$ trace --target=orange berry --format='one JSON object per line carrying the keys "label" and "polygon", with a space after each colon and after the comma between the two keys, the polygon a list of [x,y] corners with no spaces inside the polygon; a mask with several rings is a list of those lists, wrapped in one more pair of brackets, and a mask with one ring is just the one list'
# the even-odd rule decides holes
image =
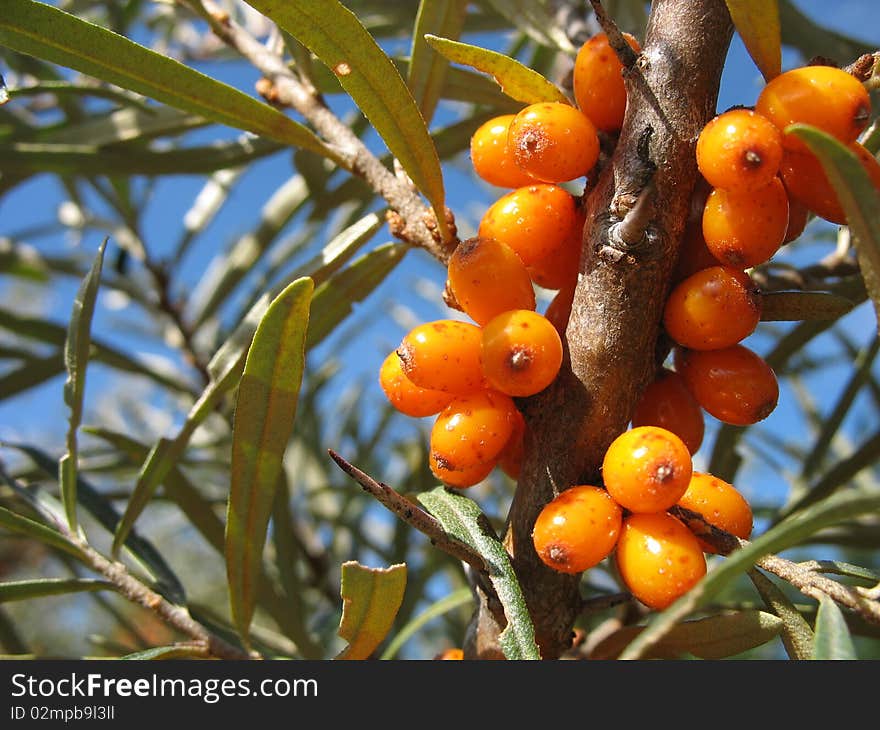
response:
{"label": "orange berry", "polygon": [[[841,225],[847,225],[846,215],[837,195],[828,178],[821,163],[809,150],[791,151],[787,150],[783,157],[781,168],[781,175],[790,196],[814,213],[828,221]],[[861,163],[876,189],[880,190],[880,161],[860,143],[854,142],[849,145],[850,151],[854,153]]]}
{"label": "orange berry", "polygon": [[480,357],[482,334],[481,328],[472,323],[448,319],[424,323],[413,328],[403,339],[396,351],[403,371],[410,381],[423,388],[455,394],[468,394],[486,386],[481,370]]}
{"label": "orange berry", "polygon": [[552,184],[534,184],[511,191],[497,200],[486,210],[479,224],[478,233],[480,237],[494,238],[510,246],[528,267],[553,252],[570,236],[577,220],[575,198],[562,187]]}
{"label": "orange berry", "polygon": [[787,191],[789,198],[789,218],[786,233],[783,240],[783,244],[789,243],[799,237],[805,229],[808,219],[810,211],[805,205],[795,198]]}
{"label": "orange berry", "polygon": [[722,422],[739,426],[751,425],[768,417],[776,407],[779,395],[779,386],[774,372],[764,359],[743,345],[738,344],[726,348],[706,351],[680,350],[676,353],[676,368],[684,377],[689,389],[704,410]]}
{"label": "orange berry", "polygon": [[432,474],[446,486],[455,488],[464,489],[478,484],[487,478],[496,465],[497,461],[493,460],[462,469],[449,468],[444,461],[432,452],[429,456],[429,464]]}
{"label": "orange berry", "polygon": [[721,264],[713,255],[706,244],[702,229],[702,211],[698,220],[690,221],[686,224],[672,281],[677,283],[700,270]]}
{"label": "orange berry", "polygon": [[[598,129],[607,132],[616,132],[622,127],[626,106],[626,90],[623,77],[623,67],[614,50],[610,47],[607,37],[604,33],[599,33],[586,41],[577,52],[573,73],[573,93],[579,109],[590,118]],[[632,49],[638,53],[641,49],[638,41],[631,34],[623,33],[624,37]]]}
{"label": "orange berry", "polygon": [[618,539],[622,522],[622,510],[606,491],[596,486],[577,485],[568,488],[543,507],[536,520],[532,533],[534,547],[541,560],[547,565],[558,572],[572,574],[579,573],[596,565],[611,553]]}
{"label": "orange berry", "polygon": [[622,581],[635,598],[651,609],[661,610],[667,607],[693,587],[707,572],[706,560],[697,538],[682,522],[665,512],[633,514],[624,519],[615,552],[615,561]]}
{"label": "orange berry", "polygon": [[391,352],[385,359],[380,367],[379,378],[380,385],[391,405],[400,412],[412,417],[423,417],[439,413],[452,399],[452,394],[420,387],[411,382],[403,371],[400,359],[395,352]]}
{"label": "orange berry", "polygon": [[536,305],[533,285],[528,271],[517,254],[507,245],[497,240],[489,238],[473,237],[461,242],[450,257],[448,268],[448,280],[452,294],[465,313],[478,324],[483,325],[498,314],[511,309],[534,309]]}
{"label": "orange berry", "polygon": [[711,186],[730,191],[753,191],[770,183],[777,174],[782,155],[782,134],[774,124],[756,112],[746,109],[734,109],[716,116],[705,125],[698,138],[696,148],[697,167]]}
{"label": "orange berry", "polygon": [[529,396],[544,390],[555,378],[561,366],[563,351],[561,339],[554,325],[542,315],[530,310],[511,310],[497,316],[483,327],[481,358],[483,374],[492,387],[511,396]]}
{"label": "orange berry", "polygon": [[667,509],[676,503],[686,490],[692,474],[692,456],[686,445],[677,435],[663,428],[654,426],[638,426],[622,433],[610,444],[603,458],[602,475],[605,487],[618,504],[633,512],[655,512]]}
{"label": "orange berry", "polygon": [[483,123],[473,134],[470,143],[471,162],[477,175],[486,182],[499,187],[514,188],[527,185],[535,181],[531,176],[516,165],[512,151],[508,144],[508,131],[515,114],[506,114],[498,116]]}
{"label": "orange berry", "polygon": [[660,375],[644,389],[633,413],[631,422],[633,427],[644,426],[658,426],[674,433],[683,441],[692,455],[697,452],[702,442],[705,430],[703,411],[694,397],[688,389],[683,377],[674,371],[665,368]]}
{"label": "orange berry", "polygon": [[445,650],[434,658],[437,660],[463,660],[464,658],[463,650],[460,648],[450,648]]}
{"label": "orange berry", "polygon": [[782,244],[787,230],[789,217],[789,199],[785,188],[779,177],[774,177],[771,182],[756,190],[733,192],[716,188],[709,194],[703,214],[702,226],[705,242],[712,255],[722,264],[743,269],[755,266],[769,260]]}
{"label": "orange berry", "polygon": [[680,345],[693,349],[702,350],[717,349],[738,343],[754,331],[760,319],[761,311],[761,300],[751,279],[745,272],[731,267],[715,266],[698,271],[677,284],[668,297],[664,311],[664,325],[669,336]]}
{"label": "orange berry", "polygon": [[[753,528],[753,514],[750,506],[742,494],[732,485],[711,474],[699,472],[694,472],[687,490],[678,502],[678,506],[700,514],[707,523],[743,539],[749,539]],[[713,553],[717,552],[712,545],[697,537],[704,552]]]}
{"label": "orange berry", "polygon": [[472,394],[457,397],[438,414],[430,433],[430,452],[440,468],[450,471],[462,471],[489,462],[496,462],[502,450],[511,437],[516,422],[517,410],[509,395],[489,390],[484,390]]}
{"label": "orange berry", "polygon": [[576,281],[559,290],[549,304],[544,315],[551,323],[557,331],[561,339],[565,338],[568,321],[570,317],[576,283]]}
{"label": "orange berry", "polygon": [[542,102],[529,105],[516,114],[510,125],[508,141],[518,167],[534,178],[547,183],[561,183],[584,176],[593,168],[598,160],[600,149],[597,131],[591,120],[576,107],[560,102]]}
{"label": "orange berry", "polygon": [[512,479],[516,480],[520,475],[524,452],[526,425],[525,419],[519,411],[517,411],[513,432],[510,438],[500,454],[498,464],[502,470],[506,474]]}
{"label": "orange berry", "polygon": [[[787,126],[794,123],[805,123],[819,128],[846,144],[853,142],[866,127],[871,114],[871,102],[865,86],[853,76],[845,71],[830,66],[812,65],[793,69],[779,75],[766,84],[756,100],[755,111],[767,118],[784,133]],[[792,134],[783,134],[783,145],[790,149],[804,149],[803,143]]]}
{"label": "orange berry", "polygon": [[579,268],[584,226],[586,222],[586,211],[584,206],[580,205],[577,209],[576,220],[569,234],[559,247],[528,267],[529,275],[534,283],[544,288],[552,290],[559,290],[576,280]]}

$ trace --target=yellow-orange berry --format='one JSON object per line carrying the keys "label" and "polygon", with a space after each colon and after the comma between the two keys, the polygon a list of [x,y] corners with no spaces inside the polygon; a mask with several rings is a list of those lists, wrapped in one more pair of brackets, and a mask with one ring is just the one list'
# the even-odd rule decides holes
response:
{"label": "yellow-orange berry", "polygon": [[611,553],[619,536],[622,520],[622,510],[604,489],[590,485],[575,485],[563,491],[543,508],[537,518],[532,531],[533,545],[540,559],[548,566],[559,572],[570,574],[580,573],[596,565]]}
{"label": "yellow-orange berry", "polygon": [[645,388],[633,412],[631,422],[633,427],[644,426],[658,426],[674,433],[683,441],[692,455],[697,452],[703,440],[705,427],[703,412],[699,404],[689,390],[682,376],[674,371],[665,368],[659,376]]}
{"label": "yellow-orange berry", "polygon": [[[678,506],[700,514],[707,523],[743,539],[749,539],[753,528],[753,513],[747,500],[733,485],[709,473],[694,472],[687,490],[679,501]],[[716,549],[709,543],[697,536],[704,552],[715,553]]]}
{"label": "yellow-orange berry", "polygon": [[600,149],[597,131],[592,121],[578,109],[568,104],[559,102],[542,102],[529,105],[516,114],[510,125],[508,141],[518,167],[536,179],[546,183],[559,183],[573,180],[586,175],[594,166],[598,160]]}
{"label": "yellow-orange berry", "polygon": [[475,172],[483,180],[498,187],[513,188],[520,187],[536,181],[531,176],[516,165],[512,150],[508,144],[508,135],[510,124],[514,118],[515,114],[505,114],[486,121],[472,135],[470,143],[470,157]]}
{"label": "yellow-orange berry", "polygon": [[699,218],[686,224],[675,270],[672,277],[672,281],[677,283],[700,270],[721,264],[709,250],[702,232],[702,209]]}
{"label": "yellow-orange berry", "polygon": [[[572,79],[574,96],[579,109],[590,118],[598,129],[607,132],[619,131],[623,122],[627,100],[623,74],[623,67],[615,51],[610,47],[607,36],[603,33],[599,33],[587,40],[577,52]],[[641,50],[640,45],[636,38],[625,32],[624,37],[632,49],[637,53]]]}
{"label": "yellow-orange berry", "polygon": [[498,240],[489,238],[473,237],[461,242],[450,257],[447,273],[450,289],[462,310],[478,324],[483,325],[497,315],[511,309],[534,309],[536,304],[533,284],[527,269],[513,249]]}
{"label": "yellow-orange berry", "polygon": [[455,394],[465,394],[474,392],[485,386],[480,360],[480,351],[482,343],[482,332],[479,326],[472,323],[448,319],[424,323],[413,328],[403,339],[396,351],[404,373],[412,382],[420,387]]}
{"label": "yellow-orange berry", "polygon": [[783,244],[789,243],[799,237],[805,229],[810,212],[807,206],[794,197],[787,191],[789,198],[789,218],[786,233],[783,240]]}
{"label": "yellow-orange berry", "polygon": [[565,337],[568,322],[571,312],[575,290],[576,282],[572,283],[561,289],[557,293],[547,306],[544,315],[552,324],[561,338]]}
{"label": "yellow-orange berry", "polygon": [[576,220],[569,234],[559,247],[531,265],[527,269],[532,280],[536,284],[549,290],[559,290],[573,283],[578,276],[584,226],[586,222],[586,211],[584,206],[578,206]]}
{"label": "yellow-orange berry", "polygon": [[472,394],[457,397],[438,414],[430,433],[430,452],[440,468],[451,471],[461,471],[489,462],[495,462],[512,435],[517,415],[516,407],[509,395],[489,390],[484,390]]}
{"label": "yellow-orange berry", "polygon": [[692,588],[707,572],[706,560],[699,542],[692,532],[680,521],[666,512],[631,514],[624,520],[615,551],[615,561],[622,581],[635,598],[650,608],[660,610],[666,608]]}
{"label": "yellow-orange berry", "polygon": [[614,439],[603,456],[602,475],[605,487],[618,504],[633,512],[655,512],[667,509],[676,503],[686,490],[692,474],[693,467],[691,454],[684,442],[675,434],[663,428],[654,426],[639,426],[624,432]]}
{"label": "yellow-orange berry", "polygon": [[676,368],[684,377],[689,389],[705,411],[719,420],[732,425],[743,426],[754,424],[768,417],[776,407],[779,395],[778,381],[773,370],[765,360],[745,346],[737,344],[730,347],[709,351],[679,350],[676,354]]}
{"label": "yellow-orange berry", "polygon": [[385,359],[380,368],[379,379],[380,385],[388,400],[395,409],[412,417],[423,417],[439,413],[452,399],[452,394],[420,387],[411,382],[403,371],[400,360],[396,352],[391,352]]}
{"label": "yellow-orange berry", "polygon": [[746,109],[734,109],[716,116],[705,125],[698,138],[696,148],[697,165],[707,182],[714,187],[730,191],[753,191],[770,183],[776,176],[782,156],[782,133],[772,122],[756,112]]}
{"label": "yellow-orange berry", "polygon": [[532,265],[558,248],[571,234],[578,218],[574,196],[558,185],[541,183],[515,189],[496,200],[485,212],[479,224],[478,236],[494,238],[510,246],[527,266]]}
{"label": "yellow-orange berry", "polygon": [[775,176],[771,181],[759,189],[734,192],[715,188],[708,197],[702,219],[703,236],[709,251],[722,264],[743,269],[756,266],[769,260],[782,244],[788,227],[789,213],[789,198],[781,179]]}
{"label": "yellow-orange berry", "polygon": [[[846,144],[852,143],[865,128],[870,118],[871,108],[870,98],[864,85],[852,75],[833,66],[810,65],[787,71],[777,76],[765,85],[756,100],[755,111],[767,118],[784,133],[786,128],[792,123],[804,123],[817,127]],[[783,146],[792,149],[804,149],[804,144],[792,134],[783,134]]]}
{"label": "yellow-orange berry", "polygon": [[464,655],[463,650],[460,648],[448,648],[435,657],[436,660],[464,660]]}
{"label": "yellow-orange berry", "polygon": [[494,460],[461,469],[454,469],[449,467],[442,457],[437,457],[432,451],[429,455],[429,464],[432,474],[446,486],[461,489],[465,489],[477,485],[487,478],[498,463]]}
{"label": "yellow-orange berry", "polygon": [[514,480],[518,478],[520,474],[524,453],[526,426],[525,420],[521,413],[517,411],[513,432],[511,436],[499,456],[498,464],[504,473]]}
{"label": "yellow-orange berry", "polygon": [[668,334],[676,343],[692,349],[705,350],[722,348],[739,342],[752,333],[760,320],[761,310],[761,300],[750,277],[744,271],[724,266],[715,266],[698,271],[677,284],[668,297],[664,311],[664,325]]}
{"label": "yellow-orange berry", "polygon": [[481,358],[483,374],[493,388],[513,396],[529,396],[544,390],[555,378],[561,366],[563,351],[561,339],[554,325],[542,315],[530,310],[512,310],[498,315],[483,327]]}

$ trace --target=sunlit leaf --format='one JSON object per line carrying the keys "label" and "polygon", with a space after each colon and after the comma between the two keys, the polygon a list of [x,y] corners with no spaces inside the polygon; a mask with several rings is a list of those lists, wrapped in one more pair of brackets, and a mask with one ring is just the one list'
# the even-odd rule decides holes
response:
{"label": "sunlit leaf", "polygon": [[765,81],[769,81],[779,74],[781,69],[781,31],[778,4],[776,0],[725,0],[736,29],[752,59],[761,71]]}
{"label": "sunlit leaf", "polygon": [[447,532],[475,549],[484,559],[488,568],[488,576],[502,605],[508,624],[499,636],[499,642],[507,660],[541,659],[535,639],[534,628],[517,579],[504,546],[492,532],[486,517],[474,501],[443,487],[437,487],[430,491],[419,494],[417,498],[440,523]]}
{"label": "sunlit leaf", "polygon": [[813,649],[813,632],[808,622],[779,587],[757,569],[749,570],[749,576],[762,598],[768,609],[782,620],[782,625],[780,637],[790,659],[797,660],[809,659]]}
{"label": "sunlit leaf", "polygon": [[387,660],[393,659],[403,645],[425,625],[436,618],[456,609],[474,603],[474,597],[470,587],[463,587],[431,604],[428,608],[410,621],[397,632],[381,655],[380,659]]}
{"label": "sunlit leaf", "polygon": [[175,645],[155,647],[141,651],[131,653],[118,657],[121,660],[152,661],[175,659],[208,659],[210,657],[204,646],[180,644],[182,645]]}
{"label": "sunlit leaf", "polygon": [[858,659],[852,639],[842,611],[832,599],[823,593],[820,597],[815,626],[814,645],[812,659],[817,660],[853,660]]}
{"label": "sunlit leaf", "polygon": [[385,568],[368,568],[354,561],[346,561],[342,566],[341,594],[343,601],[342,617],[338,633],[340,637],[347,641],[349,645],[335,658],[341,660],[361,660],[369,658],[385,638],[392,626],[403,599],[406,585],[407,570],[405,564],[398,564]]}
{"label": "sunlit leaf", "polygon": [[0,525],[7,530],[30,537],[79,559],[82,555],[80,549],[74,545],[63,535],[54,529],[0,506]]}
{"label": "sunlit leaf", "polygon": [[36,579],[0,583],[0,603],[76,593],[106,590],[115,590],[114,584],[103,580],[79,579]]}
{"label": "sunlit leaf", "polygon": [[503,92],[515,100],[524,104],[543,102],[559,102],[568,104],[572,103],[559,88],[540,74],[516,60],[499,52],[429,34],[425,36],[426,41],[436,50],[451,61],[468,66],[492,76]]}
{"label": "sunlit leaf", "polygon": [[238,390],[232,433],[231,479],[226,528],[226,564],[233,620],[243,639],[247,640],[262,571],[262,555],[269,519],[286,446],[292,432],[305,362],[305,341],[314,284],[310,278],[301,278],[292,283],[272,302],[257,328],[249,350]]}

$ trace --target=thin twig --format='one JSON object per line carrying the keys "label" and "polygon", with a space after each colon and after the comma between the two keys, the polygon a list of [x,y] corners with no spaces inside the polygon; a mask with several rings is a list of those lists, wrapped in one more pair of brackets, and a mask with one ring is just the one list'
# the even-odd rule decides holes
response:
{"label": "thin twig", "polygon": [[630,69],[634,67],[637,61],[638,56],[628,43],[616,24],[607,14],[600,0],[591,0],[591,4],[598,21],[608,39],[609,45],[617,54],[618,58],[625,68]]}

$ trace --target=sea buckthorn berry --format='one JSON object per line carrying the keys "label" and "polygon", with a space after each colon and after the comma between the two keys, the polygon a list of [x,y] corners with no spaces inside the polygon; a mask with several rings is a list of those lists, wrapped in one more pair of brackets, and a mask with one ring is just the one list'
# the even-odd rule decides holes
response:
{"label": "sea buckthorn berry", "polygon": [[573,180],[587,174],[596,165],[600,150],[598,135],[593,122],[580,110],[566,103],[556,102],[542,102],[529,105],[516,114],[510,125],[508,141],[518,167],[536,179],[548,183],[559,183]]}
{"label": "sea buckthorn berry", "polygon": [[676,503],[685,492],[692,475],[693,467],[691,453],[680,437],[664,428],[653,426],[640,426],[621,433],[609,446],[603,458],[602,475],[605,487],[618,504],[633,512],[655,512],[667,509]]}
{"label": "sea buckthorn berry", "polygon": [[562,340],[553,324],[542,315],[530,310],[511,310],[497,316],[483,327],[481,358],[483,374],[492,387],[511,396],[529,396],[544,390],[555,378],[559,371],[563,356]]}
{"label": "sea buckthorn berry", "polygon": [[451,291],[462,310],[478,324],[483,325],[497,315],[511,309],[534,309],[536,304],[533,285],[528,270],[514,250],[500,241],[489,238],[473,237],[461,242],[450,257],[448,268],[448,280]]}
{"label": "sea buckthorn berry", "polygon": [[506,475],[515,480],[519,477],[521,470],[522,462],[524,455],[524,443],[526,428],[526,423],[524,418],[521,413],[517,410],[514,427],[511,436],[499,456],[498,465]]}
{"label": "sea buckthorn berry", "polygon": [[[791,198],[798,201],[815,214],[826,220],[839,225],[847,225],[846,215],[837,195],[828,178],[821,163],[810,151],[787,151],[783,157],[780,174]],[[849,144],[849,150],[856,155],[876,188],[880,191],[880,161],[859,142]]]}
{"label": "sea buckthorn berry", "polygon": [[[862,83],[846,71],[830,66],[810,65],[789,70],[775,77],[764,86],[756,101],[755,111],[767,118],[784,133],[787,126],[794,123],[805,123],[819,128],[846,144],[853,142],[868,124],[871,110],[871,102],[867,91]],[[805,149],[804,144],[795,135],[783,134],[783,145],[790,149]]]}
{"label": "sea buckthorn berry", "polygon": [[676,353],[676,368],[684,377],[689,389],[705,411],[722,422],[738,426],[752,425],[768,417],[776,407],[779,395],[779,387],[775,373],[763,358],[744,346],[739,344],[726,348],[706,351],[682,350]]}
{"label": "sea buckthorn berry", "polygon": [[741,341],[756,329],[761,313],[761,299],[750,277],[743,271],[727,266],[715,266],[698,271],[677,284],[668,297],[664,311],[664,325],[669,336],[677,343],[690,349],[705,350],[723,348]]}
{"label": "sea buckthorn berry", "polygon": [[453,398],[453,394],[419,387],[411,382],[403,371],[400,360],[396,352],[391,352],[385,359],[380,367],[379,378],[380,385],[388,400],[395,409],[411,417],[423,417],[439,413]]}
{"label": "sea buckthorn berry", "polygon": [[577,211],[574,197],[566,190],[558,185],[542,183],[519,188],[505,194],[489,206],[481,219],[478,230],[478,236],[494,238],[505,243],[513,249],[527,266],[531,266],[561,246],[576,225]]}
{"label": "sea buckthorn berry", "polygon": [[430,452],[440,468],[451,471],[465,470],[491,461],[495,462],[512,435],[516,420],[517,410],[509,395],[489,390],[484,390],[473,394],[457,397],[438,414],[430,433]]}
{"label": "sea buckthorn berry", "polygon": [[480,361],[482,334],[480,327],[472,323],[457,320],[445,319],[421,324],[413,328],[403,339],[396,351],[404,373],[415,384],[423,388],[455,394],[467,394],[485,387]]}
{"label": "sea buckthorn berry", "polygon": [[460,648],[448,648],[435,657],[436,660],[464,660],[464,655],[463,650]]}
{"label": "sea buckthorn berry", "polygon": [[789,243],[799,237],[805,230],[810,211],[806,206],[789,193],[789,218],[785,235],[783,240],[783,244]]}
{"label": "sea buckthorn berry", "polygon": [[508,135],[510,124],[514,118],[515,114],[505,114],[486,121],[472,135],[470,143],[471,162],[475,172],[483,180],[498,187],[515,188],[527,185],[536,181],[531,176],[516,165],[512,150],[508,144]]}
{"label": "sea buckthorn berry", "polygon": [[[707,523],[743,539],[749,539],[753,528],[753,513],[747,500],[733,485],[711,474],[700,472],[694,472],[687,490],[679,501],[678,506],[700,514]],[[704,552],[713,553],[717,552],[713,546],[697,536]]]}
{"label": "sea buckthorn berry", "polygon": [[442,458],[438,458],[434,453],[429,454],[429,464],[432,474],[446,486],[461,489],[465,489],[476,485],[485,480],[498,463],[493,460],[462,469],[455,469],[449,468]]}
{"label": "sea buckthorn berry", "polygon": [[696,148],[697,165],[707,182],[714,187],[730,191],[750,191],[764,186],[771,182],[777,174],[782,155],[782,133],[772,122],[756,112],[746,109],[734,109],[716,116],[705,125],[698,138]]}
{"label": "sea buckthorn berry", "polygon": [[575,290],[576,282],[574,282],[569,285],[559,290],[550,302],[547,307],[544,314],[545,318],[554,326],[561,339],[565,339],[567,326],[570,317]]}
{"label": "sea buckthorn berry", "polygon": [[[626,106],[626,91],[623,75],[623,67],[615,51],[610,47],[607,37],[604,33],[599,33],[586,41],[577,52],[573,73],[573,93],[579,109],[590,118],[598,129],[607,132],[616,132],[622,127]],[[632,49],[638,54],[641,49],[637,38],[625,32],[624,37]]]}
{"label": "sea buckthorn berry", "polygon": [[716,259],[723,264],[737,268],[745,269],[765,262],[772,257],[783,243],[789,220],[789,198],[781,179],[775,176],[771,182],[756,190],[733,192],[715,188],[708,197],[702,219],[702,224],[704,239],[709,250]]}
{"label": "sea buckthorn berry", "polygon": [[697,452],[703,440],[705,427],[703,412],[699,404],[689,390],[682,376],[674,371],[665,368],[658,377],[645,388],[634,410],[631,422],[633,427],[646,426],[658,426],[674,433],[683,441],[692,455]]}
{"label": "sea buckthorn berry", "polygon": [[624,519],[615,551],[615,562],[622,581],[635,598],[650,608],[660,610],[666,608],[692,588],[707,572],[705,556],[697,538],[680,520],[665,512],[631,514]]}
{"label": "sea buckthorn berry", "polygon": [[533,282],[541,287],[552,290],[559,290],[569,285],[576,280],[579,268],[584,226],[586,222],[586,211],[584,206],[578,206],[576,220],[569,234],[558,248],[526,268]]}
{"label": "sea buckthorn berry", "polygon": [[698,220],[691,220],[686,224],[672,281],[677,283],[698,271],[721,264],[713,255],[706,244],[702,229],[702,209]]}
{"label": "sea buckthorn berry", "polygon": [[532,537],[535,550],[544,563],[558,572],[570,574],[580,573],[596,565],[611,553],[618,539],[622,522],[622,510],[606,491],[598,487],[589,485],[576,485],[564,490],[540,511],[533,528]]}

